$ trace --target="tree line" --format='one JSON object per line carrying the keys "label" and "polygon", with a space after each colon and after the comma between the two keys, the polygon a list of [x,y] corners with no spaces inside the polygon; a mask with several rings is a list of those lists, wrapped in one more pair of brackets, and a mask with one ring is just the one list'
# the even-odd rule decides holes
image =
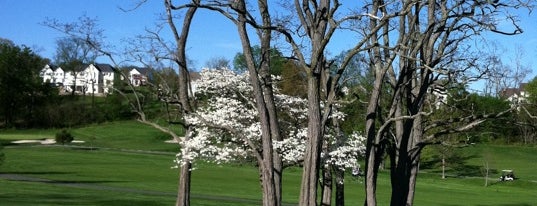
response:
{"label": "tree line", "polygon": [[[109,121],[132,119],[135,115],[128,109],[128,101],[117,92],[105,97],[92,98],[87,95],[81,96],[73,94],[67,95],[59,95],[59,88],[46,82],[40,77],[40,73],[46,64],[51,64],[51,61],[38,55],[28,47],[16,45],[8,39],[1,39],[0,46],[0,103],[1,107],[0,114],[0,128],[6,129],[17,128],[65,128]],[[89,60],[85,57],[76,56],[76,53],[85,52],[80,50],[80,43],[68,38],[58,40],[58,51],[55,62],[69,72]],[[153,95],[147,95],[146,103],[148,107],[158,103],[158,99]],[[125,88],[125,83],[117,78],[116,89],[120,91],[124,90],[128,92]],[[61,58],[62,55],[71,55],[66,58]],[[150,93],[141,88],[140,92]]]}

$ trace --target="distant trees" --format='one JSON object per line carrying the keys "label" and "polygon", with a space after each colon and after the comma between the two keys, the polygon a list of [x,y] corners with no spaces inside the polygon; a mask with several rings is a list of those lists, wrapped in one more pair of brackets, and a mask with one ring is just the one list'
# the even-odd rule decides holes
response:
{"label": "distant trees", "polygon": [[73,74],[74,79],[72,83],[72,95],[74,96],[76,89],[77,78],[80,72],[81,67],[85,64],[95,63],[95,59],[97,58],[97,54],[94,49],[91,48],[84,39],[68,36],[56,40],[56,50],[54,58],[54,64],[62,68],[65,72],[69,72]]}
{"label": "distant trees", "polygon": [[[56,50],[54,58],[54,63],[63,66],[60,64],[68,64],[72,62],[85,63],[94,63],[97,57],[97,53],[85,42],[81,39],[72,37],[64,37],[56,40]],[[63,68],[66,69],[71,69],[69,68]]]}
{"label": "distant trees", "polygon": [[0,128],[19,127],[67,127],[95,122],[99,122],[129,118],[132,118],[131,111],[123,106],[119,107],[113,106],[117,103],[119,106],[124,102],[114,102],[113,98],[100,98],[93,105],[83,100],[79,100],[58,95],[58,88],[47,83],[39,76],[42,69],[46,64],[50,64],[49,60],[44,59],[36,54],[30,49],[24,46],[18,46],[14,44],[9,40],[3,39],[0,48]]}
{"label": "distant trees", "polygon": [[505,49],[499,47],[499,46],[491,42],[489,52],[483,54],[480,66],[484,70],[486,71],[484,78],[483,94],[491,96],[501,97],[501,92],[509,88],[517,88],[526,80],[531,71],[530,66],[523,63],[523,58],[525,55],[524,50],[519,45],[515,45],[514,56],[511,62],[507,62],[502,57],[504,54]]}
{"label": "distant trees", "polygon": [[[266,57],[269,57],[271,62],[270,69],[270,73],[274,75],[281,75],[285,69],[285,65],[288,61],[284,56],[281,51],[277,48],[273,48],[269,50],[270,55]],[[247,63],[244,55],[241,51],[234,56],[233,63],[234,69],[238,72],[243,72],[247,71]],[[264,62],[262,51],[260,45],[256,45],[251,48],[255,67],[259,67],[263,60]]]}
{"label": "distant trees", "polygon": [[205,65],[206,68],[214,68],[218,69],[223,68],[230,68],[230,61],[226,59],[223,57],[215,57],[208,60]]}
{"label": "distant trees", "polygon": [[520,142],[524,144],[533,144],[537,142],[537,137],[536,133],[537,129],[537,82],[537,77],[533,77],[523,88],[526,96],[523,100],[516,103],[513,106],[517,108],[516,113],[513,115],[517,118],[515,124],[510,126],[515,126],[519,129],[517,135],[513,137],[518,137],[514,142]]}
{"label": "distant trees", "polygon": [[0,121],[1,119],[0,127],[27,126],[39,125],[38,118],[43,116],[43,108],[48,104],[53,103],[46,100],[51,96],[57,92],[57,91],[48,85],[42,83],[42,80],[39,75],[40,69],[48,62],[33,52],[30,48],[23,46],[18,46],[8,43],[1,43],[0,47]]}

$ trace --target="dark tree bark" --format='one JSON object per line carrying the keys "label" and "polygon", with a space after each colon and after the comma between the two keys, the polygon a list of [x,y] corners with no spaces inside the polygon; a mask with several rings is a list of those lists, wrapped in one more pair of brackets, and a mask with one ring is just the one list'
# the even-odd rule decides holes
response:
{"label": "dark tree bark", "polygon": [[[190,75],[187,63],[188,61],[186,55],[186,46],[192,20],[198,8],[199,0],[192,0],[193,6],[189,7],[184,15],[181,29],[179,33],[173,18],[172,10],[180,8],[174,7],[171,0],[164,0],[164,4],[166,9],[167,22],[173,34],[176,45],[176,54],[174,60],[179,69],[179,75],[178,94],[182,116],[184,117],[195,111],[192,105],[192,99],[190,96]],[[192,167],[191,162],[187,161],[181,165],[180,170],[176,206],[190,206],[191,171]],[[185,121],[184,124],[186,130],[184,139],[181,141],[188,141],[193,133],[193,125]],[[188,147],[182,147],[181,150],[188,150]],[[189,151],[181,151],[184,153]]]}
{"label": "dark tree bark", "polygon": [[[367,148],[366,173],[366,205],[376,205],[376,182],[378,170],[384,148],[390,157],[392,190],[391,205],[413,205],[415,186],[419,169],[419,160],[422,148],[441,135],[465,130],[474,127],[484,121],[485,116],[466,119],[467,125],[456,128],[442,130],[431,135],[424,135],[435,126],[428,125],[426,118],[434,111],[428,107],[427,97],[432,95],[435,87],[440,82],[451,82],[472,68],[473,62],[467,61],[471,56],[460,56],[460,50],[467,40],[485,30],[506,34],[515,34],[520,31],[517,25],[512,33],[498,31],[493,22],[481,21],[483,16],[494,16],[507,7],[515,6],[486,2],[464,1],[457,2],[429,0],[425,2],[405,1],[396,8],[382,0],[372,2],[369,13],[370,28],[377,28],[384,20],[392,18],[392,21],[384,22],[383,29],[373,34],[370,40],[371,49],[369,54],[371,66],[375,71],[375,84],[369,100],[366,123]],[[384,100],[387,107],[379,106],[379,100]],[[481,74],[469,77],[469,79],[479,78]],[[454,69],[452,65],[465,65]],[[383,87],[388,90],[382,92]]]}

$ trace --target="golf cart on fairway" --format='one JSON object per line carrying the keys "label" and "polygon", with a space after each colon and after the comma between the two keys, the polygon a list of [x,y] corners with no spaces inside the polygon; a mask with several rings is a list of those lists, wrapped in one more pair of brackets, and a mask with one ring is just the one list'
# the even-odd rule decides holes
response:
{"label": "golf cart on fairway", "polygon": [[502,174],[500,178],[498,179],[501,181],[511,181],[515,180],[515,176],[513,170],[502,170]]}

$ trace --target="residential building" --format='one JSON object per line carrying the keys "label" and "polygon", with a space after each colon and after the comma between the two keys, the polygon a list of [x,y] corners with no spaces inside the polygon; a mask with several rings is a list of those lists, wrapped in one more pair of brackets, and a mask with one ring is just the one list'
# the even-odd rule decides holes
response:
{"label": "residential building", "polygon": [[108,64],[85,64],[80,66],[79,66],[70,71],[66,71],[60,67],[58,67],[51,65],[47,65],[41,70],[40,75],[43,79],[43,82],[47,82],[56,86],[60,87],[60,93],[67,93],[74,92],[78,94],[85,94],[89,93],[96,94],[108,94],[112,92],[111,88],[112,88],[114,81],[114,68]]}
{"label": "residential building", "polygon": [[518,88],[509,88],[503,89],[500,93],[500,97],[504,98],[512,104],[515,105],[526,102],[529,95],[525,90],[527,83],[521,83]]}
{"label": "residential building", "polygon": [[148,81],[148,77],[149,79],[151,76],[151,72],[152,70],[148,68],[134,67],[130,67],[128,70],[128,77],[130,80],[132,85],[136,87],[141,86],[147,85]]}

